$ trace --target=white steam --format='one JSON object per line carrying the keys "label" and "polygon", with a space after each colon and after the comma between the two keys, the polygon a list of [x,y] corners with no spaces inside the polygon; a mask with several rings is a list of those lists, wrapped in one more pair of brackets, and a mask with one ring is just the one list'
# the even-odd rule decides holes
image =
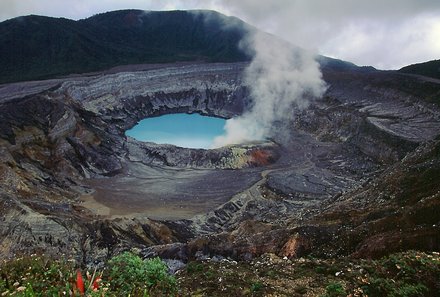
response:
{"label": "white steam", "polygon": [[244,73],[244,82],[249,88],[253,103],[252,108],[240,116],[226,121],[225,128],[225,134],[216,138],[213,147],[219,147],[234,144],[263,140],[275,134],[274,127],[275,122],[292,120],[295,107],[301,109],[307,107],[311,98],[322,96],[325,90],[325,85],[319,67],[312,54],[304,50],[297,48],[266,33],[255,30],[249,34],[249,38],[242,44],[247,49],[253,51],[254,55],[251,63]]}

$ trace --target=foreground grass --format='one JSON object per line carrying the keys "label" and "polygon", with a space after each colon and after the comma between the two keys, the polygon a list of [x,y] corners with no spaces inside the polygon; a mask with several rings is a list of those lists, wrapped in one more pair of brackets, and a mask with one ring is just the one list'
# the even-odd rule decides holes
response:
{"label": "foreground grass", "polygon": [[82,271],[76,267],[73,262],[58,260],[53,260],[38,256],[26,257],[3,263],[1,268],[0,289],[1,296],[24,296],[28,297],[39,296],[175,296],[177,292],[176,281],[174,277],[169,274],[166,264],[158,258],[143,260],[132,253],[125,253],[111,259],[107,264],[105,269],[100,271]]}
{"label": "foreground grass", "polygon": [[440,257],[438,253],[429,254],[415,251],[402,252],[377,260],[332,259],[325,260],[312,258],[289,260],[285,260],[273,255],[266,255],[249,263],[239,263],[232,261],[206,262],[192,262],[187,265],[186,269],[178,274],[178,282],[182,295],[187,296],[322,296],[326,297],[347,296],[390,296],[394,297],[401,296],[439,296],[440,288]]}
{"label": "foreground grass", "polygon": [[125,253],[110,260],[103,270],[86,272],[78,269],[72,261],[53,260],[38,256],[32,256],[1,263],[0,296],[229,296],[321,296],[326,297],[353,296],[437,296],[440,291],[440,257],[438,253],[426,253],[409,251],[390,255],[379,260],[323,259],[308,258],[291,260],[285,259],[269,254],[247,263],[228,260],[215,260],[191,262],[174,276],[168,274],[166,264],[159,259],[142,260],[136,255]]}

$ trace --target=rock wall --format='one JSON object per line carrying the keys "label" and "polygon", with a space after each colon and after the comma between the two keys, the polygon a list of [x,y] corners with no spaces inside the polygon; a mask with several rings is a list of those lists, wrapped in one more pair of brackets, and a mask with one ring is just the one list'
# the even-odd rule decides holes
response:
{"label": "rock wall", "polygon": [[[194,256],[202,250],[246,259],[255,254],[270,251],[283,255],[298,256],[322,246],[321,252],[348,253],[371,249],[365,239],[381,233],[367,234],[361,232],[342,249],[324,243],[335,234],[344,238],[348,234],[341,231],[353,227],[337,220],[360,207],[349,201],[359,196],[367,222],[373,221],[368,216],[377,201],[367,198],[378,191],[356,196],[354,192],[366,186],[374,187],[380,173],[400,162],[420,144],[429,143],[440,134],[439,110],[432,100],[439,92],[435,82],[383,72],[334,71],[327,69],[324,75],[329,88],[324,97],[312,103],[309,109],[292,111],[294,118],[284,124],[270,142],[221,148],[217,150],[196,150],[140,142],[126,137],[124,132],[146,117],[178,112],[193,112],[226,118],[241,114],[252,102],[240,76],[247,64],[206,64],[164,65],[150,70],[75,77],[49,81],[0,86],[0,210],[2,217],[0,228],[2,257],[33,251],[44,251],[50,253],[69,253],[85,263],[95,259],[103,259],[121,250],[166,244],[168,248],[156,247],[168,255],[183,255],[182,248],[191,250],[187,255]],[[172,197],[183,194],[179,189],[185,188],[186,202],[197,204],[199,191],[214,208],[186,220],[154,221],[143,215],[120,218],[109,216],[103,217],[84,207],[78,198],[92,190],[86,185],[89,178],[121,183],[138,178],[162,180],[169,177],[168,187],[175,190]],[[221,176],[222,183],[209,192],[216,180],[202,180]],[[142,196],[141,185],[130,190]],[[258,222],[260,229],[251,228],[250,222]],[[410,92],[405,86],[402,82],[411,84]],[[429,159],[436,164],[438,155]],[[194,238],[189,246],[183,243]],[[242,168],[256,168],[245,172]],[[222,170],[233,170],[225,175]],[[404,174],[404,169],[395,174]],[[421,226],[413,222],[410,226]]]}

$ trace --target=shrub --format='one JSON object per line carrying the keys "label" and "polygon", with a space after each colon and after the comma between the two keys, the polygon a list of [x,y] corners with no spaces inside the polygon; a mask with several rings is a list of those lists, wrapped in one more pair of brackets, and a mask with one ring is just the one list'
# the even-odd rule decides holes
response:
{"label": "shrub", "polygon": [[324,297],[339,297],[346,296],[347,294],[345,290],[341,284],[337,282],[335,282],[328,284],[326,287],[326,295],[325,293]]}
{"label": "shrub", "polygon": [[251,292],[257,292],[261,290],[263,288],[263,284],[261,282],[257,281],[255,282],[253,282],[250,287]]}
{"label": "shrub", "polygon": [[143,260],[137,256],[130,253],[124,253],[111,259],[108,263],[108,277],[112,291],[116,291],[123,295],[142,296],[146,296],[150,295],[157,296],[172,296],[176,295],[177,287],[175,278],[168,273],[166,264],[158,258]]}

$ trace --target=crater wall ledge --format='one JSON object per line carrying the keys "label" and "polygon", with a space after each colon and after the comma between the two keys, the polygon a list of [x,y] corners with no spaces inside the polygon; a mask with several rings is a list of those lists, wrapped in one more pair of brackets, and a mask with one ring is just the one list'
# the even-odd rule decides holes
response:
{"label": "crater wall ledge", "polygon": [[169,67],[139,72],[127,72],[119,73],[81,80],[68,81],[62,84],[58,91],[72,98],[80,103],[84,109],[98,115],[105,121],[114,125],[122,132],[132,127],[140,120],[148,117],[180,112],[191,113],[195,112],[206,115],[228,118],[241,114],[250,101],[248,92],[242,81],[242,73],[247,63],[221,64],[199,64]]}

